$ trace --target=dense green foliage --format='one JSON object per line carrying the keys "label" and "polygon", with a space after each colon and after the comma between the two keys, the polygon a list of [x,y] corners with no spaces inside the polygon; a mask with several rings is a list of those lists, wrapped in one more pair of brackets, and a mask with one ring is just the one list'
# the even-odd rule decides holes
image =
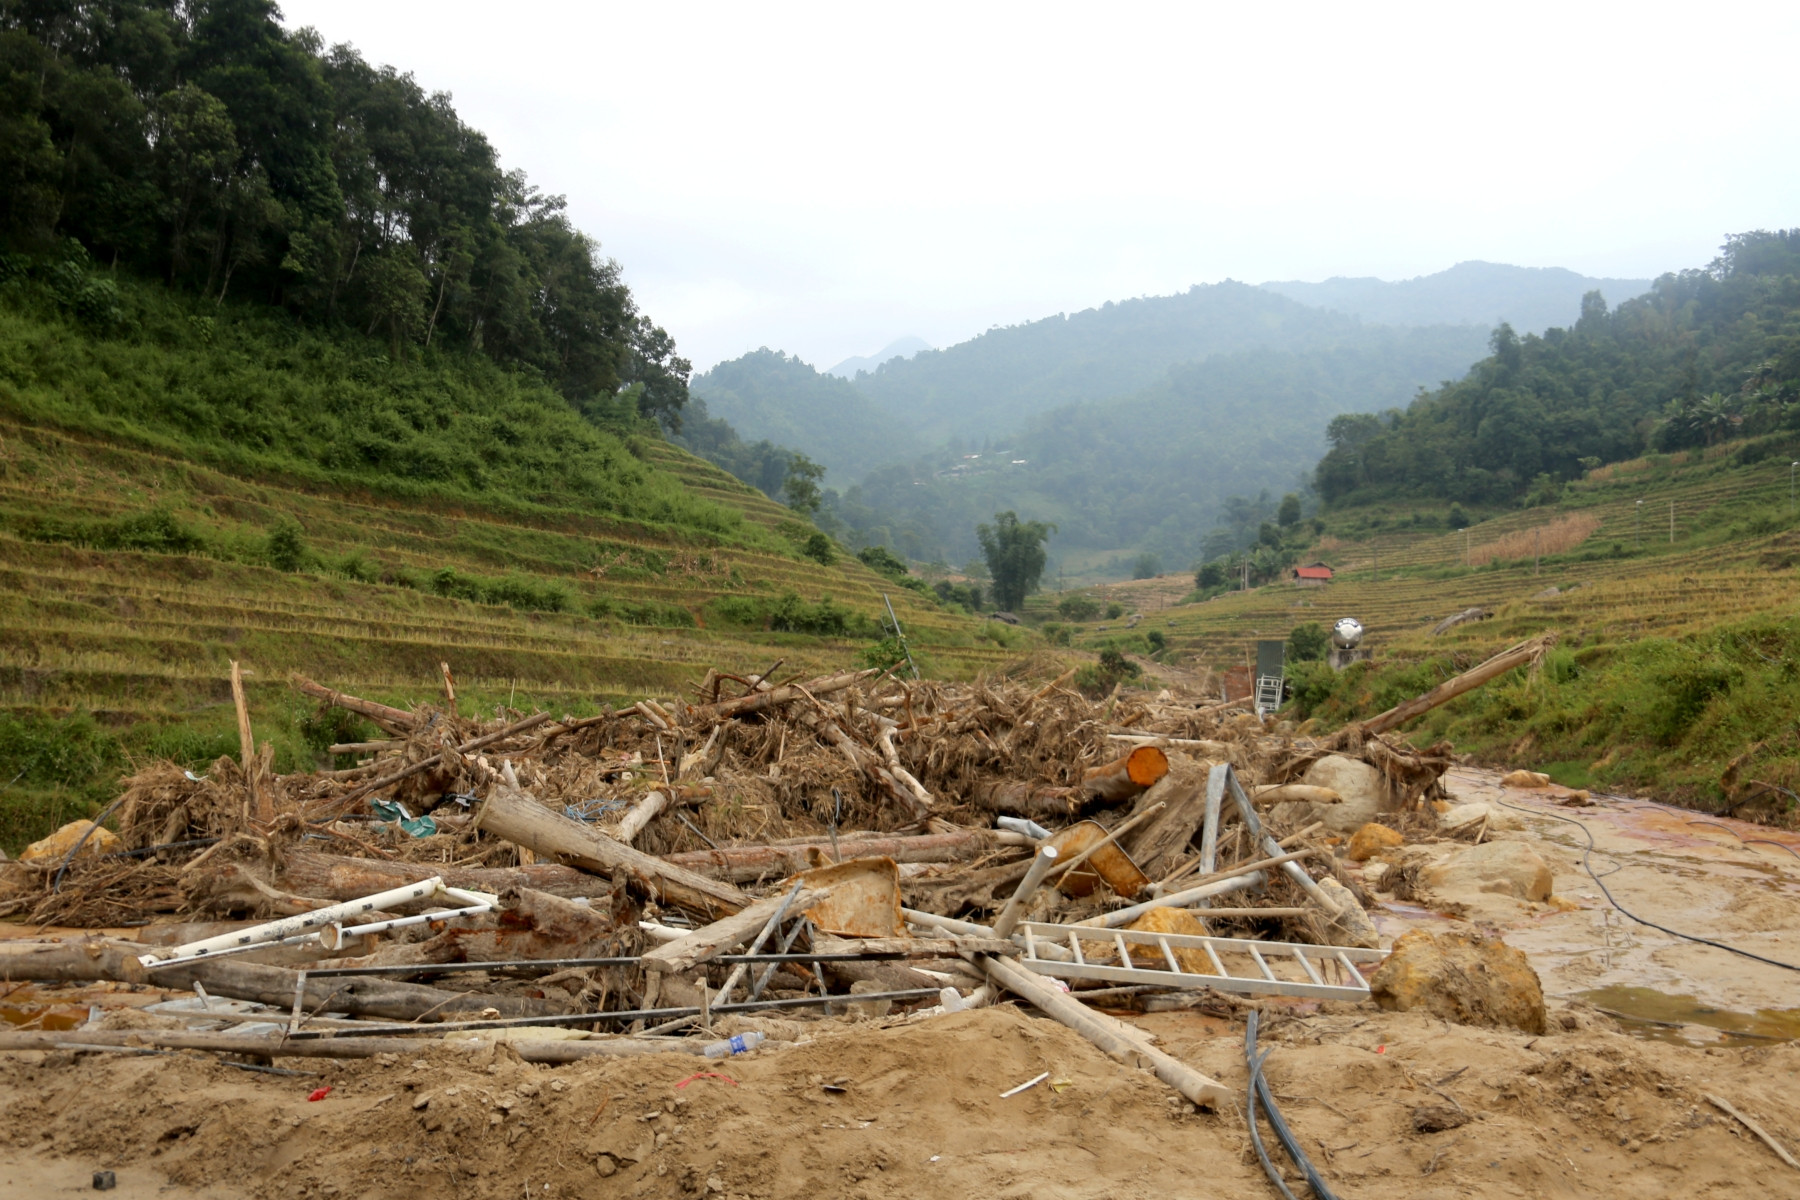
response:
{"label": "dense green foliage", "polygon": [[1652,287],[1649,279],[1595,279],[1561,268],[1531,268],[1469,260],[1432,275],[1392,282],[1371,278],[1336,277],[1320,282],[1268,282],[1260,286],[1299,302],[1360,317],[1368,321],[1392,325],[1471,324],[1487,328],[1506,321],[1519,331],[1538,332],[1572,323],[1579,314],[1582,295],[1598,289],[1617,302],[1639,295]]}
{"label": "dense green foliage", "polygon": [[[799,359],[765,348],[719,364],[692,380],[693,394],[705,400],[711,415],[728,422],[742,438],[794,448],[825,467],[836,483],[852,481],[872,466],[912,457],[924,447],[903,418],[889,415],[848,381],[816,370]],[[730,470],[733,466],[694,443],[691,448]]]}
{"label": "dense green foliage", "polygon": [[600,256],[595,242],[569,224],[562,198],[541,194],[518,171],[504,172],[488,140],[462,123],[445,93],[426,93],[410,75],[369,65],[348,46],[327,47],[313,30],[284,31],[274,0],[9,0],[0,6],[0,249],[63,288],[74,311],[93,323],[112,319],[110,281],[69,264],[71,239],[105,267],[164,279],[217,302],[236,296],[278,306],[316,325],[345,325],[382,338],[394,356],[409,346],[465,348],[539,374],[577,407],[610,410],[621,393],[642,412],[676,425],[689,369],[666,334],[638,312],[617,264]]}
{"label": "dense green foliage", "polygon": [[[1800,622],[1790,616],[1729,623],[1686,636],[1609,639],[1600,633],[1570,638],[1552,651],[1539,671],[1514,671],[1426,716],[1408,731],[1419,744],[1446,736],[1461,750],[1491,760],[1542,763],[1558,780],[1572,786],[1632,786],[1678,797],[1700,797],[1715,806],[1750,803],[1789,812],[1800,767],[1791,736],[1770,736],[1772,731],[1792,730],[1800,710]],[[1294,715],[1336,722],[1370,716],[1427,690],[1471,664],[1466,656],[1439,655],[1411,661],[1354,664],[1339,674],[1318,663],[1293,671]],[[1722,769],[1742,756],[1737,772]]]}
{"label": "dense green foliage", "polygon": [[1633,458],[1650,448],[1670,450],[1800,426],[1800,230],[1735,235],[1710,267],[1662,276],[1648,294],[1609,311],[1600,293],[1590,293],[1574,326],[1520,338],[1506,325],[1494,331],[1488,356],[1463,379],[1417,399],[1407,410],[1339,415],[1328,427],[1331,448],[1316,468],[1315,487],[1326,500],[1340,503],[1412,495],[1486,504],[1553,499],[1556,485],[1602,463]]}
{"label": "dense green foliage", "polygon": [[[104,333],[83,327],[50,285],[19,276],[0,285],[0,410],[17,417],[154,447],[240,473],[396,495],[464,497],[507,509],[566,508],[682,527],[708,537],[754,537],[737,513],[696,497],[671,476],[638,460],[624,439],[583,419],[549,386],[467,350],[431,349],[395,362],[360,335],[317,330],[270,306],[215,304],[127,278],[114,287],[121,317]],[[120,525],[60,537],[109,548],[182,549],[184,534],[164,513],[126,517]]]}
{"label": "dense green foliage", "polygon": [[977,527],[977,536],[991,577],[995,603],[1003,610],[1016,610],[1022,607],[1025,597],[1036,589],[1041,579],[1047,560],[1044,544],[1055,530],[1055,525],[1037,521],[1020,521],[1014,511],[996,513],[992,525],[983,523]]}

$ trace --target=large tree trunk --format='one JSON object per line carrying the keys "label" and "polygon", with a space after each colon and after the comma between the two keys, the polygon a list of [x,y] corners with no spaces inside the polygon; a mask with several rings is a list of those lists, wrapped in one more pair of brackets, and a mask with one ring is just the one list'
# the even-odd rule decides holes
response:
{"label": "large tree trunk", "polygon": [[[175,990],[191,989],[197,981],[211,994],[287,1008],[293,1004],[300,971],[230,959],[215,959],[149,972],[136,960],[149,946],[97,940],[84,942],[0,944],[0,979],[148,982]],[[308,1010],[325,1009],[394,1020],[469,1018],[491,1008],[506,1016],[551,1015],[565,1011],[561,1006],[530,998],[483,994],[467,994],[375,977],[308,977],[301,1003]]]}
{"label": "large tree trunk", "polygon": [[530,794],[502,783],[495,785],[474,816],[476,828],[546,856],[559,857],[586,870],[609,873],[622,872],[634,886],[659,903],[673,904],[710,917],[735,913],[750,903],[752,899],[730,884],[718,882],[629,847],[541,805]]}
{"label": "large tree trunk", "polygon": [[407,863],[332,855],[305,851],[291,851],[285,855],[275,881],[286,892],[324,900],[345,901],[377,893],[439,875],[448,886],[499,895],[510,888],[526,888],[567,899],[610,897],[611,880],[559,864],[543,863],[511,868],[463,868],[434,864]]}
{"label": "large tree trunk", "polygon": [[[663,860],[703,875],[736,883],[779,878],[833,863],[834,846],[827,838],[790,844],[728,847],[723,849],[685,852],[666,856]],[[834,850],[843,858],[885,856],[899,863],[926,863],[953,862],[976,857],[996,845],[992,836],[984,830],[957,833],[910,836],[841,838]]]}

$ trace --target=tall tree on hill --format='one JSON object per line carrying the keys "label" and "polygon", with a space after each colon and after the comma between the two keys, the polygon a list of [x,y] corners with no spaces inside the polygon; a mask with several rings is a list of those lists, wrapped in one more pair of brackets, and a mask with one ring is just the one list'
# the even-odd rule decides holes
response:
{"label": "tall tree on hill", "polygon": [[982,524],[977,527],[977,535],[992,578],[995,602],[1004,610],[1013,611],[1021,607],[1026,596],[1037,589],[1048,559],[1043,545],[1055,530],[1055,524],[1033,521],[1021,522],[1014,511],[996,513],[993,525]]}

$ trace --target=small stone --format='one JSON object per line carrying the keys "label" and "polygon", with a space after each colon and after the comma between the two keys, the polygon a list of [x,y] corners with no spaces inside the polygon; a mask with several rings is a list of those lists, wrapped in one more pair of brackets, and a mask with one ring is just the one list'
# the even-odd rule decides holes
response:
{"label": "small stone", "polygon": [[1468,1123],[1469,1117],[1462,1110],[1446,1105],[1423,1105],[1413,1110],[1412,1122],[1416,1131],[1427,1134],[1454,1129]]}
{"label": "small stone", "polygon": [[723,1193],[725,1189],[723,1181],[716,1176],[708,1176],[706,1180],[706,1187],[708,1192],[713,1193]]}
{"label": "small stone", "polygon": [[419,1096],[413,1102],[411,1107],[415,1110],[424,1110],[428,1108],[432,1100],[431,1094],[427,1093]]}
{"label": "small stone", "polygon": [[1551,782],[1550,776],[1544,773],[1518,769],[1507,773],[1501,780],[1502,786],[1526,789],[1536,789],[1548,787]]}
{"label": "small stone", "polygon": [[1405,838],[1397,831],[1380,823],[1370,822],[1361,826],[1350,839],[1347,857],[1360,863],[1366,861],[1382,850],[1395,848],[1404,844]]}

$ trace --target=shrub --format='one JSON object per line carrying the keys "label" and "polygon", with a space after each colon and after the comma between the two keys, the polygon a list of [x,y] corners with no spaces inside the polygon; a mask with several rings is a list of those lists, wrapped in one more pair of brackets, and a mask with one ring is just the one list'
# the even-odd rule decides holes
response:
{"label": "shrub", "polygon": [[1158,556],[1153,553],[1146,552],[1137,556],[1134,561],[1132,579],[1139,580],[1154,578],[1161,573],[1161,562]]}
{"label": "shrub", "polygon": [[836,562],[837,556],[831,539],[822,532],[815,531],[806,539],[800,551],[805,557],[825,566],[831,566]]}
{"label": "shrub", "polygon": [[1292,662],[1305,662],[1321,660],[1325,658],[1330,636],[1319,622],[1308,622],[1297,626],[1291,631],[1287,643],[1287,659]]}
{"label": "shrub", "polygon": [[267,534],[263,555],[270,565],[278,570],[293,572],[301,570],[309,557],[302,538],[302,529],[292,518],[284,516],[277,521]]}
{"label": "shrub", "polygon": [[1226,583],[1226,564],[1221,560],[1214,560],[1202,564],[1197,570],[1195,576],[1196,589],[1201,591],[1222,586]]}
{"label": "shrub", "polygon": [[1098,602],[1088,596],[1077,594],[1065,597],[1057,604],[1057,612],[1066,619],[1079,622],[1091,619],[1100,611]]}
{"label": "shrub", "polygon": [[858,551],[856,557],[865,565],[879,573],[895,579],[903,578],[909,574],[909,569],[906,563],[883,546],[870,546]]}
{"label": "shrub", "polygon": [[1125,610],[1123,606],[1115,602],[1108,604],[1105,611],[1105,615],[1108,620],[1116,620],[1123,616]]}

